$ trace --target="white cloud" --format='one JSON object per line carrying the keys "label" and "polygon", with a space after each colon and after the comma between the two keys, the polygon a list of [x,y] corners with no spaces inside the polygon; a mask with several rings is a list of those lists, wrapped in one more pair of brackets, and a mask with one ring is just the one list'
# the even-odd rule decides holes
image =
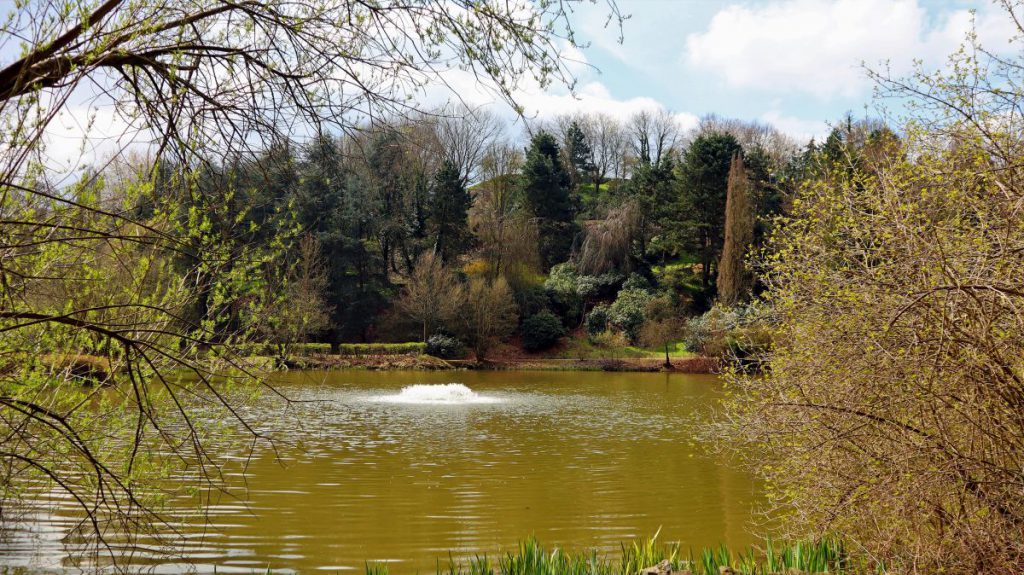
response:
{"label": "white cloud", "polygon": [[809,141],[813,138],[820,141],[826,138],[831,131],[831,127],[828,122],[802,119],[787,115],[777,110],[772,110],[761,115],[759,119],[802,143]]}
{"label": "white cloud", "polygon": [[[756,7],[730,5],[715,14],[705,32],[688,35],[685,61],[695,69],[721,77],[729,86],[781,93],[796,92],[809,94],[825,100],[835,97],[856,97],[865,94],[869,85],[860,64],[875,65],[887,60],[895,72],[908,71],[916,57],[935,67],[963,41],[970,24],[970,13],[965,10],[937,14],[933,21],[917,0],[782,0]],[[1006,16],[991,8],[983,8],[978,15],[978,34],[986,44],[1000,49],[1012,34]]]}
{"label": "white cloud", "polygon": [[50,182],[61,187],[77,178],[81,170],[98,165],[129,151],[144,153],[151,148],[152,133],[138,127],[139,122],[130,120],[114,101],[104,97],[81,98],[77,92],[65,103],[53,102],[51,94],[43,92],[43,109],[53,106],[60,106],[52,119],[42,128],[43,160]]}
{"label": "white cloud", "polygon": [[48,158],[54,168],[59,167],[69,171],[82,166],[91,164],[102,157],[118,151],[121,147],[120,141],[127,131],[128,126],[115,112],[112,107],[96,108],[89,106],[69,106],[61,111],[46,128],[44,138]]}
{"label": "white cloud", "polygon": [[603,113],[623,120],[640,111],[656,111],[664,108],[660,103],[650,97],[636,97],[622,100],[614,98],[603,83],[592,81],[579,86],[575,95],[567,93],[555,93],[548,91],[525,91],[516,95],[527,117],[549,118],[559,115],[573,113]]}
{"label": "white cloud", "polygon": [[[529,119],[549,119],[559,115],[577,113],[603,113],[624,121],[634,114],[644,110],[653,112],[666,108],[660,103],[651,97],[637,97],[622,99],[614,97],[606,85],[597,79],[583,52],[575,48],[566,47],[566,57],[571,59],[571,72],[580,79],[573,93],[564,87],[552,85],[545,89],[531,78],[525,78],[513,94],[516,103],[522,107],[524,116]],[[449,69],[441,74],[444,83],[435,83],[428,86],[416,101],[436,106],[456,98],[471,107],[486,106],[510,117],[514,115],[512,108],[499,103],[498,95],[470,72],[459,69]],[[681,126],[687,129],[696,126],[698,119],[694,114],[679,113],[674,114]]]}

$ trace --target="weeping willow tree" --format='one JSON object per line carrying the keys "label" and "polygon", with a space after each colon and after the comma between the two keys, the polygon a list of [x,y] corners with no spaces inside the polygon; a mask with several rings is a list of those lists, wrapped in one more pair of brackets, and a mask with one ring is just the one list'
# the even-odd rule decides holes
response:
{"label": "weeping willow tree", "polygon": [[[20,2],[0,24],[0,52],[16,56],[0,73],[0,485],[6,514],[18,506],[11,504],[41,480],[77,503],[100,548],[114,549],[112,533],[132,533],[159,519],[144,494],[149,472],[185,464],[203,483],[215,482],[219,463],[205,450],[211,436],[199,426],[196,405],[221,411],[220,420],[234,422],[253,438],[264,438],[211,369],[210,358],[231,359],[235,344],[258,330],[269,309],[285,309],[266,269],[290,250],[297,231],[284,225],[259,250],[246,240],[261,232],[227,207],[238,205],[241,191],[264,188],[259,178],[244,181],[207,158],[270,169],[255,160],[269,145],[330,130],[347,132],[364,120],[412,112],[411,94],[444,81],[443,72],[457,68],[484,81],[497,96],[511,102],[521,82],[574,84],[558,46],[575,44],[568,19],[573,2],[326,1],[316,2],[188,0],[182,1],[76,0],[64,3]],[[54,125],[62,115],[74,116],[87,134],[97,127],[109,146],[94,170],[70,175],[52,154]],[[128,148],[143,148],[147,159],[127,177],[113,182],[111,175]],[[86,134],[80,152],[91,151],[98,141]]]}
{"label": "weeping willow tree", "polygon": [[642,229],[643,216],[639,201],[627,201],[610,211],[605,219],[596,221],[587,225],[584,238],[578,258],[581,273],[598,274],[611,270],[631,271],[635,265],[637,247]]}
{"label": "weeping willow tree", "polygon": [[[767,479],[772,500],[789,517],[782,523],[800,534],[838,532],[870,558],[900,573],[1011,573],[1024,571],[1024,318],[1024,130],[1021,85],[1024,61],[990,57],[978,46],[971,44],[953,57],[950,71],[904,79],[875,75],[885,93],[907,98],[913,115],[902,128],[901,140],[884,131],[818,155],[816,175],[798,192],[791,213],[771,240],[767,296],[778,318],[768,376],[759,379],[731,378],[734,392],[725,428],[742,442],[756,445],[759,461],[750,461]],[[1006,4],[1017,23],[1020,6]]]}

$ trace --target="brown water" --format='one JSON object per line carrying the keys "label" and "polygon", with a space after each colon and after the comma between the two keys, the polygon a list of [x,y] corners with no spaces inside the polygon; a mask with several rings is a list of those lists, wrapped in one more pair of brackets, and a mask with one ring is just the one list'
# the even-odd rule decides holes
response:
{"label": "brown water", "polygon": [[[754,480],[694,443],[688,423],[722,394],[715,377],[659,374],[575,372],[301,372],[279,376],[279,387],[293,398],[321,400],[298,421],[284,418],[266,423],[303,446],[285,451],[282,462],[264,450],[251,462],[244,482],[236,477],[241,500],[225,497],[207,509],[213,524],[183,523],[184,536],[169,553],[134,552],[121,562],[153,572],[264,572],[339,572],[363,568],[365,561],[389,561],[393,573],[433,573],[436,561],[453,555],[492,554],[534,534],[544,543],[577,549],[596,548],[613,554],[622,542],[654,534],[660,528],[662,541],[680,541],[685,549],[724,543],[736,547],[753,542],[751,517],[761,495]],[[61,537],[71,520],[58,510],[0,544],[0,566],[44,570],[71,566],[79,551]],[[402,394],[404,385],[462,383],[470,389],[422,388]],[[182,497],[182,518],[193,510]]]}

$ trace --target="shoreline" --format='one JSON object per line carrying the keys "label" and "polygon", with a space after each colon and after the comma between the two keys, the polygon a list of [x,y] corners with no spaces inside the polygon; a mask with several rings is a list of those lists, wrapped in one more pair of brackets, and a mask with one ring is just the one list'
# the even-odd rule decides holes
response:
{"label": "shoreline", "polygon": [[284,369],[312,369],[335,370],[342,369],[391,370],[481,370],[514,371],[519,370],[637,372],[654,372],[700,374],[712,374],[720,372],[720,363],[716,358],[702,357],[673,358],[671,368],[665,368],[663,358],[599,358],[595,359],[571,358],[505,358],[478,362],[474,360],[446,360],[426,355],[362,355],[358,356],[317,354],[293,358],[286,362]]}

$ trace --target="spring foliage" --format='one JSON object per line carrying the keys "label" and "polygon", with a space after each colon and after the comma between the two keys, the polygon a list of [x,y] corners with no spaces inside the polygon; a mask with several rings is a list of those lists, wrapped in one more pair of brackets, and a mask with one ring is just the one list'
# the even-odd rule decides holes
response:
{"label": "spring foliage", "polygon": [[791,217],[774,239],[770,299],[781,322],[775,334],[770,377],[754,381],[737,378],[733,382],[747,392],[737,396],[733,414],[739,436],[769,450],[760,469],[770,481],[772,497],[795,515],[797,524],[813,530],[840,529],[906,572],[1011,572],[1022,567],[1024,507],[1020,462],[1024,456],[1024,339],[1024,290],[1024,221],[1018,211],[1024,192],[1018,167],[1006,165],[992,154],[987,139],[965,128],[954,143],[937,148],[931,137],[910,127],[905,145],[860,152],[860,168],[850,171],[850,161],[828,166],[798,197]]}

